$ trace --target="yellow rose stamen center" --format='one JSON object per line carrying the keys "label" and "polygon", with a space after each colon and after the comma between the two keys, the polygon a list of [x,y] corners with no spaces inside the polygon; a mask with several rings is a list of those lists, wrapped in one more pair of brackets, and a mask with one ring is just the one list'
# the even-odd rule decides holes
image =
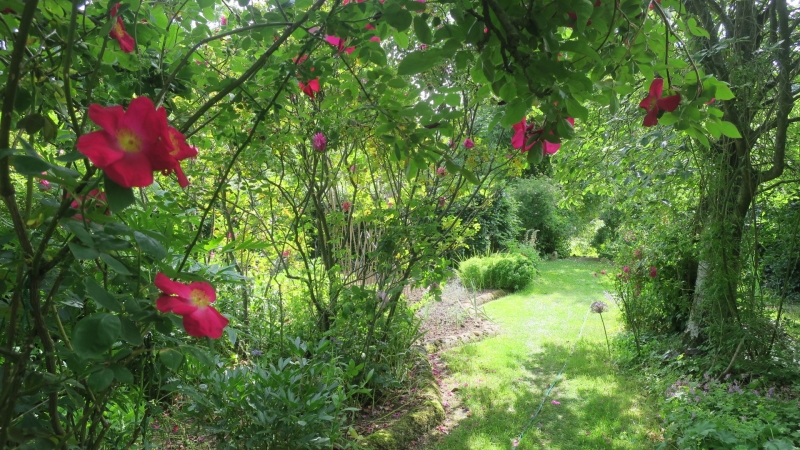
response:
{"label": "yellow rose stamen center", "polygon": [[136,153],[142,150],[142,144],[140,138],[133,131],[126,129],[120,129],[117,133],[117,137],[119,144],[123,151],[130,153]]}
{"label": "yellow rose stamen center", "polygon": [[114,25],[112,29],[112,33],[114,37],[119,38],[123,37],[125,32],[123,23],[122,22],[118,20]]}
{"label": "yellow rose stamen center", "polygon": [[207,294],[201,290],[196,289],[191,292],[189,300],[196,306],[201,307],[205,307],[209,306],[211,302]]}
{"label": "yellow rose stamen center", "polygon": [[172,133],[169,133],[169,137],[171,145],[171,147],[169,151],[169,154],[175,158],[178,154],[180,149],[180,145],[178,140],[176,136]]}

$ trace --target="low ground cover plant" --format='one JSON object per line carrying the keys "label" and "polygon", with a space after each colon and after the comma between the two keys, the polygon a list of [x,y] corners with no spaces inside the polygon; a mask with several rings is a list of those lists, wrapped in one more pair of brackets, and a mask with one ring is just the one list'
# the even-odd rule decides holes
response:
{"label": "low ground cover plant", "polygon": [[728,374],[720,381],[705,374],[699,381],[680,379],[668,387],[665,393],[665,441],[658,448],[702,449],[707,448],[732,449],[769,449],[774,450],[793,449],[800,445],[800,404],[797,397],[800,392],[797,386],[770,387],[756,388],[748,386],[746,376],[732,377]]}

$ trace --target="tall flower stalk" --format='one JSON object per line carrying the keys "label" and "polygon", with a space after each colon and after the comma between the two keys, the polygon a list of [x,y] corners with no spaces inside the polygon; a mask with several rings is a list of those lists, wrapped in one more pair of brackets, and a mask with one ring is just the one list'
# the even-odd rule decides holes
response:
{"label": "tall flower stalk", "polygon": [[609,357],[611,356],[610,343],[608,337],[607,331],[602,314],[604,312],[608,311],[608,307],[605,303],[600,301],[597,301],[592,303],[591,307],[591,311],[600,315],[601,320],[603,327],[609,353]]}

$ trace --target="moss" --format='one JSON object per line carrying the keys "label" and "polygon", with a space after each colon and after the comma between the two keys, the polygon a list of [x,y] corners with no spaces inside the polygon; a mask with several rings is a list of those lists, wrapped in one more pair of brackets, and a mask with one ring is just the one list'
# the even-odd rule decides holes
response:
{"label": "moss", "polygon": [[445,414],[438,385],[424,349],[416,346],[417,359],[416,363],[417,371],[418,393],[421,399],[412,411],[402,417],[386,429],[378,431],[366,437],[363,443],[367,448],[378,450],[403,450],[408,448],[408,444],[444,420]]}

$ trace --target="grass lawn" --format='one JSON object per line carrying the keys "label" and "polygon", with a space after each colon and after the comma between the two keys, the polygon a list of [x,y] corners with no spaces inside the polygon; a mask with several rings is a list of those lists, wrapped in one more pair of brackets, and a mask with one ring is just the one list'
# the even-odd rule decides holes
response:
{"label": "grass lawn", "polygon": [[[602,314],[610,337],[621,329],[617,307],[604,297],[603,291],[612,289],[610,276],[599,275],[600,270],[610,268],[599,263],[562,260],[542,264],[541,275],[528,289],[487,304],[484,311],[502,326],[503,332],[498,336],[448,351],[443,355],[459,388],[455,395],[460,395],[472,413],[447,435],[429,445],[429,449],[477,450],[510,449],[539,406],[545,392],[561,369],[580,331],[590,305],[594,300],[609,303],[609,312]],[[650,449],[657,444],[650,436],[657,436],[660,428],[654,406],[643,397],[641,386],[617,372],[610,362],[600,317],[590,312],[581,338],[562,375],[546,400],[541,411],[518,444],[519,449]]]}

